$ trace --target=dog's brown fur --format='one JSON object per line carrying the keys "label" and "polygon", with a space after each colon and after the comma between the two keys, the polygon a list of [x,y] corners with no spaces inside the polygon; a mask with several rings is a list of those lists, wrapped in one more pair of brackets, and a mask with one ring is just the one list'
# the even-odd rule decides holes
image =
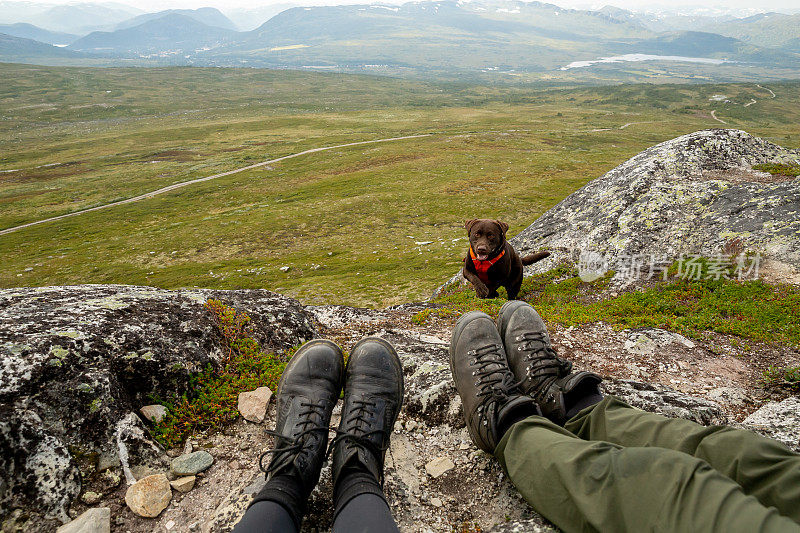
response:
{"label": "dog's brown fur", "polygon": [[523,274],[523,265],[529,265],[549,256],[550,252],[539,252],[521,258],[505,238],[509,225],[499,220],[481,219],[472,219],[465,222],[472,250],[480,257],[494,258],[505,250],[505,255],[492,265],[487,272],[488,278],[488,283],[484,283],[478,275],[474,263],[468,250],[463,269],[463,276],[472,283],[479,298],[494,298],[498,296],[497,289],[501,286],[506,288],[509,300],[516,299],[521,286]]}

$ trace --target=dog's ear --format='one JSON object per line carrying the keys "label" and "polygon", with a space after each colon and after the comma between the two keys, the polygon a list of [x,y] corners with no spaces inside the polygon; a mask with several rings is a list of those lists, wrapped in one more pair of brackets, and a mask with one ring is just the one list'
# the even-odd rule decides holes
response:
{"label": "dog's ear", "polygon": [[508,224],[504,222],[499,220],[495,220],[494,222],[499,226],[501,230],[504,237],[505,237],[506,233],[509,228]]}
{"label": "dog's ear", "polygon": [[472,226],[477,222],[478,222],[478,219],[471,219],[466,221],[464,226],[468,233],[470,232]]}

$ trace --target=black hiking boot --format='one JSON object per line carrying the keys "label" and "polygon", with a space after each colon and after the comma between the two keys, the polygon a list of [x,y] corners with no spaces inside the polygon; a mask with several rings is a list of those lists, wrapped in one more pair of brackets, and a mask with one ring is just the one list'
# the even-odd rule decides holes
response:
{"label": "black hiking boot", "polygon": [[[254,499],[251,505],[258,501],[268,500],[278,502],[289,511],[299,530],[309,495],[318,481],[324,460],[331,414],[340,394],[343,380],[344,362],[341,349],[331,341],[319,339],[307,342],[294,355],[284,370],[278,385],[276,396],[276,429],[267,433],[276,436],[274,448],[261,455],[259,464],[268,477],[266,486]],[[264,466],[264,460],[271,453],[272,458],[268,465]]]}
{"label": "black hiking boot", "polygon": [[459,318],[453,332],[450,348],[450,365],[456,388],[461,398],[468,431],[474,443],[491,455],[507,429],[516,422],[540,412],[533,399],[521,392],[507,363],[502,341],[491,317],[482,312],[472,311]]}
{"label": "black hiking boot", "polygon": [[[545,417],[562,426],[568,418],[568,412],[572,413],[572,406],[583,405],[585,399],[602,399],[598,386],[602,379],[599,375],[586,371],[572,373],[572,362],[558,357],[552,346],[546,326],[534,308],[524,301],[508,301],[500,310],[497,320],[497,327],[503,340],[508,363],[523,392],[535,399]],[[590,401],[586,407],[596,402]]]}
{"label": "black hiking boot", "polygon": [[382,488],[385,453],[389,446],[390,436],[402,405],[404,390],[403,368],[393,346],[382,339],[371,337],[359,341],[351,352],[346,369],[342,415],[339,427],[329,449],[333,454],[332,474],[334,486],[335,516],[353,497],[366,493],[375,494],[385,500]]}

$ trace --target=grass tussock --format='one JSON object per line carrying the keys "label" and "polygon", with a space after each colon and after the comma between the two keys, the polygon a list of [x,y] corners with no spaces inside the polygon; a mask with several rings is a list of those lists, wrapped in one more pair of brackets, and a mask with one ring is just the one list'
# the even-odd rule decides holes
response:
{"label": "grass tussock", "polygon": [[[800,288],[790,285],[772,285],[759,280],[743,281],[732,279],[685,279],[676,276],[676,266],[670,269],[670,279],[643,288],[609,297],[604,291],[612,274],[591,283],[584,283],[577,275],[577,270],[569,265],[562,265],[554,269],[525,279],[519,298],[530,302],[547,322],[568,326],[603,321],[620,329],[650,327],[667,329],[689,337],[700,338],[709,331],[765,342],[776,342],[800,346]],[[419,312],[413,320],[420,325],[435,317],[454,317],[471,310],[481,310],[495,317],[506,299],[478,300],[470,287],[460,287],[434,300],[440,307]]]}
{"label": "grass tussock", "polygon": [[763,374],[763,381],[766,386],[775,386],[788,388],[796,391],[800,391],[800,366],[780,368],[771,366]]}
{"label": "grass tussock", "polygon": [[153,398],[168,408],[168,415],[152,429],[155,438],[164,445],[170,447],[178,446],[194,432],[213,429],[234,421],[239,415],[237,407],[239,393],[264,386],[275,390],[286,363],[274,354],[264,352],[249,332],[250,316],[216,300],[208,300],[204,307],[210,312],[223,339],[223,346],[226,351],[220,369],[215,369],[210,366],[193,377],[187,392],[176,401],[171,402]]}

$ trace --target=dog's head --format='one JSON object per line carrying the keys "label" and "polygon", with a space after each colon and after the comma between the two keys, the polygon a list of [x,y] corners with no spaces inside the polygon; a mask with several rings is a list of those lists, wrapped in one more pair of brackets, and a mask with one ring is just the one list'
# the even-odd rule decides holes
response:
{"label": "dog's head", "polygon": [[509,227],[506,223],[498,220],[484,219],[472,219],[465,222],[465,227],[467,230],[470,244],[478,260],[483,261],[488,259],[498,254],[504,246],[506,233]]}

